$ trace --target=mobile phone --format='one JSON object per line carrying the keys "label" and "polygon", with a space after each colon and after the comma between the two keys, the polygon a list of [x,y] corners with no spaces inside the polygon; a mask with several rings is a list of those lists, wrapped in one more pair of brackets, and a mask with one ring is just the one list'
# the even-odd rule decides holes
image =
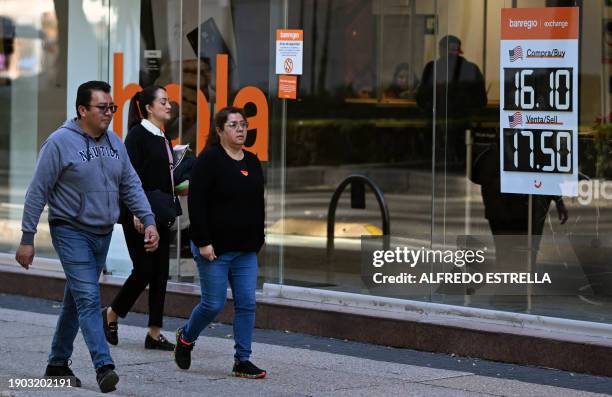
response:
{"label": "mobile phone", "polygon": [[200,25],[200,34],[198,38],[198,27],[186,34],[186,36],[195,54],[200,58],[208,61],[212,69],[216,71],[216,54],[228,54],[228,65],[229,71],[234,70],[235,65],[229,49],[225,42],[221,33],[213,17],[209,18]]}

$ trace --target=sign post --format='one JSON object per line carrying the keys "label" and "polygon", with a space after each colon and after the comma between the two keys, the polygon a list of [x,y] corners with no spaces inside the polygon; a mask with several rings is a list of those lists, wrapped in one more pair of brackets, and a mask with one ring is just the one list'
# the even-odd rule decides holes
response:
{"label": "sign post", "polygon": [[[535,257],[532,237],[533,205],[533,195],[577,196],[578,174],[578,71],[579,7],[552,7],[548,8],[514,8],[502,9],[501,17],[500,68],[500,135],[499,148],[501,192],[528,194],[527,271],[531,274]],[[530,283],[527,287],[527,312],[531,312],[532,300],[532,291]]]}
{"label": "sign post", "polygon": [[577,7],[553,7],[547,8],[524,8],[502,9],[501,18],[500,69],[500,140],[499,144],[501,192],[546,195],[577,196],[578,166],[578,57],[579,11]]}

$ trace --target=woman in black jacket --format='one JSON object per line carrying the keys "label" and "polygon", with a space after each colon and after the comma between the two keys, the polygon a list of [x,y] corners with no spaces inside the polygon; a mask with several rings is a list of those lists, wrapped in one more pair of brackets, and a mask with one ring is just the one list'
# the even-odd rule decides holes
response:
{"label": "woman in black jacket", "polygon": [[255,318],[255,293],[258,269],[257,254],[264,242],[264,179],[261,165],[255,154],[242,149],[247,136],[248,124],[241,108],[227,107],[216,113],[214,126],[219,143],[209,145],[198,157],[191,171],[190,186],[188,201],[190,224],[191,249],[198,268],[202,292],[201,301],[193,310],[188,322],[177,331],[177,341],[175,353],[175,363],[182,369],[188,369],[191,362],[191,351],[197,338],[223,308],[226,300],[228,281],[231,287],[234,304],[234,331],[235,349],[233,375],[248,378],[263,378],[267,373],[250,362],[252,336]]}
{"label": "woman in black jacket", "polygon": [[118,345],[118,317],[124,318],[145,288],[149,284],[149,329],[145,339],[145,348],[171,351],[175,348],[160,332],[162,325],[166,287],[169,273],[169,228],[171,224],[161,224],[158,208],[162,198],[174,198],[172,173],[173,161],[171,147],[162,130],[165,124],[170,118],[171,107],[166,90],[159,86],[148,86],[131,99],[128,118],[129,131],[125,140],[125,145],[132,164],[140,179],[156,217],[156,222],[160,238],[158,250],[151,253],[144,251],[143,224],[134,216],[125,209],[121,221],[133,268],[132,272],[110,306],[102,310],[104,329],[108,343]]}

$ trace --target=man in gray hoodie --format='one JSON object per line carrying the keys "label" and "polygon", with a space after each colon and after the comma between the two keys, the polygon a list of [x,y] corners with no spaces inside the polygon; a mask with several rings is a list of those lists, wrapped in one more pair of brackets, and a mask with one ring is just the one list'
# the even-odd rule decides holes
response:
{"label": "man in gray hoodie", "polygon": [[113,391],[119,379],[104,335],[98,280],[106,259],[113,228],[119,217],[121,200],[145,226],[143,243],[147,251],[156,251],[159,240],[153,214],[121,139],[115,133],[107,130],[117,107],[112,101],[109,84],[101,81],[88,81],[78,88],[76,103],[77,118],[65,122],[59,129],[52,133],[42,146],[31,183],[26,194],[22,222],[22,237],[15,259],[27,270],[34,259],[34,236],[44,206],[48,203],[48,216],[52,241],[66,275],[66,284],[63,303],[53,340],[45,376],[71,376],[78,387],[81,383],[69,367],[74,341],[80,327],[97,373],[97,381],[102,392]]}

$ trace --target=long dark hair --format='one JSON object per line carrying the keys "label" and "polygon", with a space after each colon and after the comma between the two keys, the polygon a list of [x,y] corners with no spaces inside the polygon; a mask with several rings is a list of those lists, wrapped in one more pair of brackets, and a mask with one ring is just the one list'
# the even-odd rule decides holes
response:
{"label": "long dark hair", "polygon": [[240,114],[246,122],[247,118],[243,108],[229,106],[224,108],[223,108],[215,115],[211,133],[209,135],[207,141],[206,146],[213,144],[217,144],[221,141],[217,132],[217,128],[223,130],[225,124],[230,114]]}
{"label": "long dark hair", "polygon": [[166,91],[165,88],[157,85],[146,86],[142,91],[137,92],[131,99],[128,114],[128,130],[140,123],[142,119],[147,118],[146,105],[151,105],[157,97],[156,96],[158,90],[162,90]]}

